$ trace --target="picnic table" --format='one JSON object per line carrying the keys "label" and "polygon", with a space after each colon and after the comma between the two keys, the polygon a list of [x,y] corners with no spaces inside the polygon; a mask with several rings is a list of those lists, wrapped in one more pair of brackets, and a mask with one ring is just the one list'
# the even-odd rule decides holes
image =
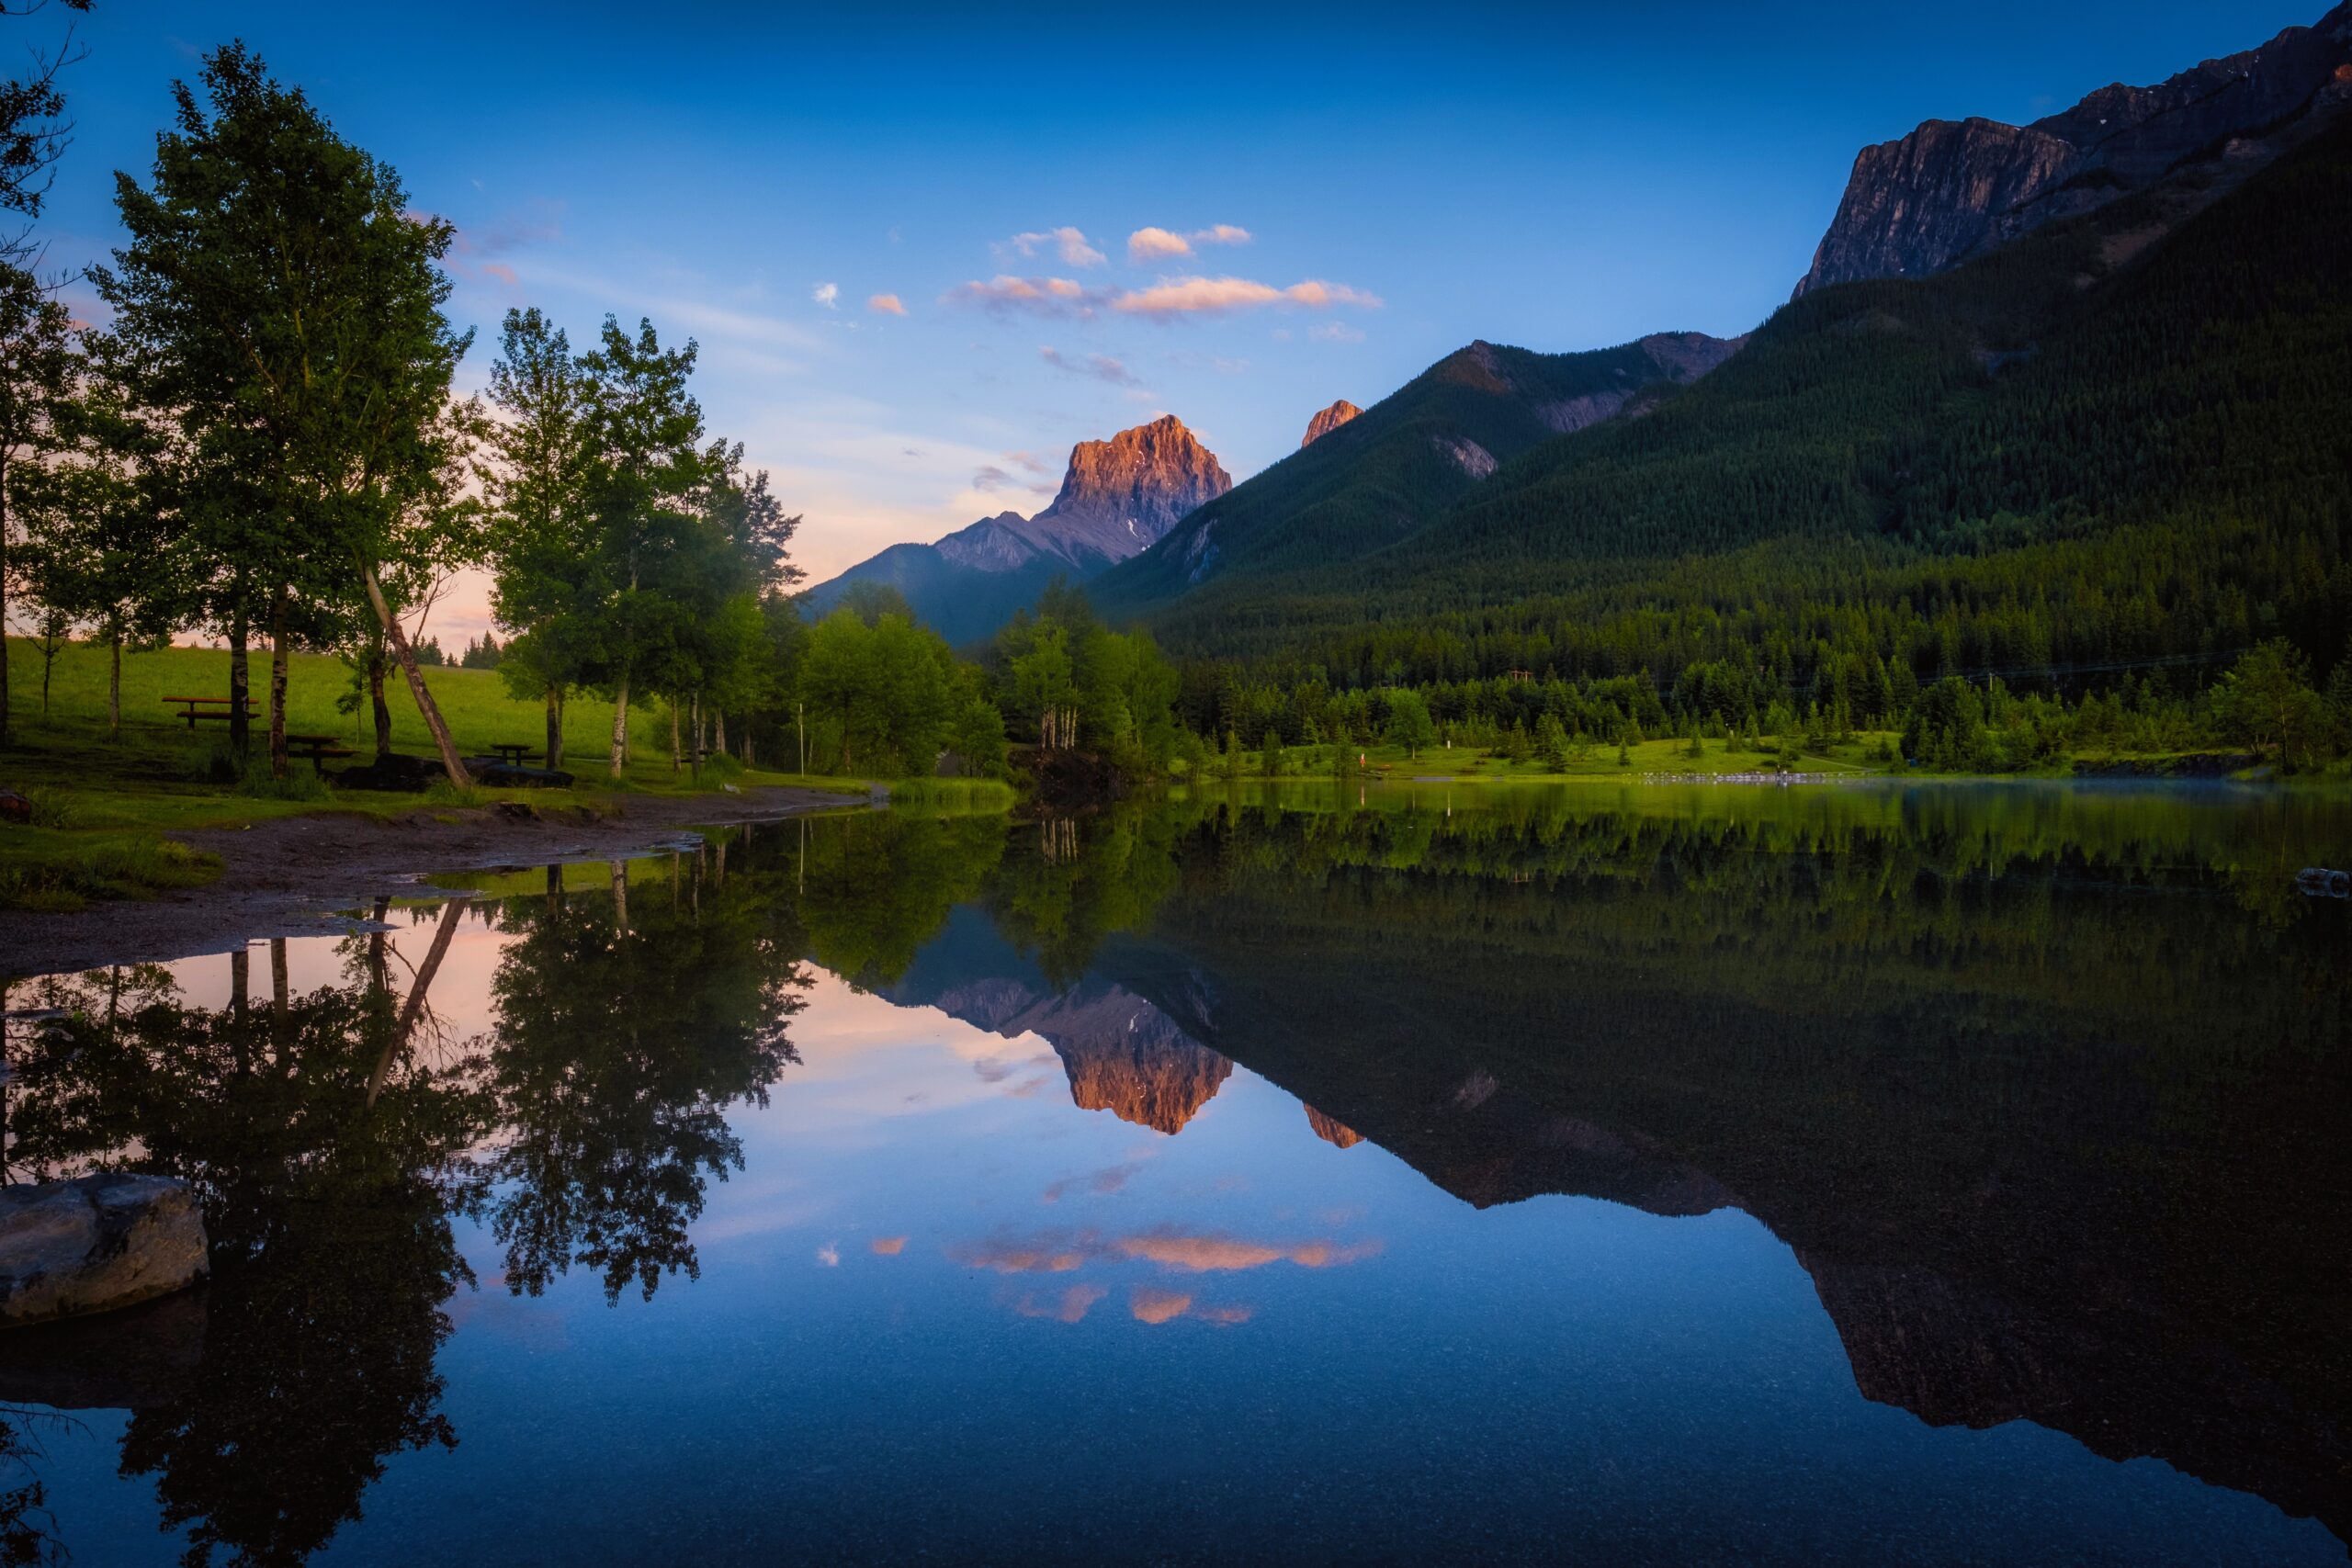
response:
{"label": "picnic table", "polygon": [[[199,719],[230,719],[235,698],[222,696],[166,695],[159,699],[166,705],[181,705],[181,714],[192,731]],[[248,716],[253,715],[257,705],[253,698],[247,697],[244,708]]]}
{"label": "picnic table", "polygon": [[289,755],[309,760],[316,766],[327,758],[345,758],[358,754],[354,750],[341,744],[339,738],[332,735],[298,734],[288,733],[285,738]]}
{"label": "picnic table", "polygon": [[528,758],[537,755],[537,749],[523,743],[493,743],[490,749],[506,765],[515,767],[526,766]]}

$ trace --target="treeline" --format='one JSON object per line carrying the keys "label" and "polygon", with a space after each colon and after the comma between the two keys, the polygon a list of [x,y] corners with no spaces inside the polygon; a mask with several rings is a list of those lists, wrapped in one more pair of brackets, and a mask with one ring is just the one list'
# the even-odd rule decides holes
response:
{"label": "treeline", "polygon": [[1010,629],[984,668],[961,661],[897,599],[863,594],[812,626],[804,622],[789,547],[798,525],[736,444],[710,433],[691,386],[698,349],[608,317],[584,349],[536,307],[505,314],[483,398],[458,398],[451,378],[473,340],[446,317],[452,226],[416,211],[393,170],[338,136],[315,106],[233,42],[207,56],[198,87],[174,85],[175,114],[146,179],[118,175],[116,200],[129,242],[88,276],[112,313],[105,326],[81,328],[28,270],[0,267],[0,612],[9,586],[28,590],[45,647],[75,631],[112,649],[119,729],[121,651],[196,631],[227,644],[229,743],[248,754],[253,654],[266,652],[266,756],[272,775],[287,774],[286,676],[295,649],[339,652],[354,671],[347,705],[372,707],[379,757],[391,746],[387,687],[405,682],[456,785],[470,774],[420,671],[449,660],[421,623],[458,570],[488,571],[500,637],[469,641],[459,663],[496,671],[510,693],[545,706],[547,766],[564,767],[564,711],[583,695],[611,705],[605,772],[620,778],[632,754],[631,710],[666,712],[673,766],[713,757],[834,773],[1004,773],[1009,732],[1049,749],[1086,746],[1146,770],[1172,755],[1174,674],[1145,638],[1107,632],[1068,591]]}
{"label": "treeline", "polygon": [[2005,773],[2043,768],[2079,755],[2145,756],[2236,747],[2292,771],[2324,768],[2352,756],[2352,660],[2339,661],[2323,687],[2295,644],[2277,637],[2246,651],[2211,682],[2196,667],[2142,673],[2078,694],[2017,689],[2002,679],[1946,677],[1922,686],[1906,665],[1873,660],[1833,667],[1825,683],[1800,689],[1757,664],[1694,663],[1664,687],[1645,673],[1599,679],[1505,678],[1344,689],[1317,677],[1287,682],[1246,677],[1228,665],[1188,664],[1182,674],[1174,752],[1203,772],[1270,775],[1299,769],[1261,761],[1289,749],[1388,744],[1413,753],[1439,741],[1566,768],[1603,750],[1663,738],[1737,746],[1792,763],[1878,731],[1878,761],[1941,772]]}
{"label": "treeline", "polygon": [[[1666,701],[1700,669],[1749,691],[1885,720],[1884,687],[1997,678],[2012,692],[2118,694],[2148,680],[2185,704],[2245,650],[2285,637],[2324,682],[2344,657],[2352,611],[2352,125],[2280,163],[2127,264],[2110,239],[2177,219],[2132,201],[2030,238],[1943,278],[1825,288],[1782,310],[1736,358],[1644,412],[1544,444],[1516,457],[1411,540],[1357,559],[1212,579],[1153,622],[1175,654],[1233,662],[1244,677],[1280,685],[1453,687],[1524,672],[1570,684],[1646,679]],[[1710,694],[1693,707],[1738,705]]]}

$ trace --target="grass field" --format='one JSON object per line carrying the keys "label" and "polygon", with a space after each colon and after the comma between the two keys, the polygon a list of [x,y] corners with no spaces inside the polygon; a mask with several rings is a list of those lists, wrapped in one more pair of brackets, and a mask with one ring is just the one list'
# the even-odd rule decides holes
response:
{"label": "grass field", "polygon": [[[1769,772],[1784,761],[1785,771],[1810,773],[1883,773],[1892,764],[1869,756],[1883,741],[1891,749],[1894,736],[1859,732],[1850,741],[1787,760],[1778,750],[1756,750],[1721,740],[1705,741],[1702,756],[1690,756],[1686,740],[1663,739],[1633,743],[1621,764],[1617,747],[1597,745],[1564,771],[1535,758],[1517,762],[1481,750],[1434,745],[1409,758],[1400,746],[1350,746],[1351,761],[1360,755],[1367,776],[1396,780],[1445,779],[1528,782],[1570,778],[1618,779],[1628,776],[1746,774]],[[1331,772],[1331,747],[1286,747],[1283,758],[1283,777],[1324,776]],[[1262,752],[1250,750],[1240,759],[1241,777],[1263,776]],[[1202,776],[1212,779],[1221,776],[1214,768]]]}
{"label": "grass field", "polygon": [[[11,743],[0,751],[0,783],[35,802],[35,825],[0,825],[0,907],[74,908],[90,897],[136,897],[157,889],[202,884],[216,869],[165,836],[188,829],[325,809],[395,814],[416,809],[419,796],[356,791],[334,793],[317,782],[309,764],[296,761],[296,779],[251,788],[212,782],[209,764],[225,745],[225,722],[205,721],[193,733],[162,697],[227,694],[229,655],[222,649],[175,648],[124,655],[119,736],[109,735],[107,723],[107,653],[103,648],[74,644],[61,651],[51,670],[46,714],[41,705],[41,660],[35,644],[12,636],[6,643],[11,680]],[[481,790],[459,802],[443,788],[428,799],[452,803],[527,798],[546,805],[593,804],[618,792],[689,793],[717,787],[720,770],[673,773],[666,706],[632,707],[632,756],[626,778],[605,776],[612,710],[593,699],[570,704],[564,729],[568,768],[580,782],[571,790]],[[443,668],[424,671],[461,753],[484,754],[495,743],[544,743],[544,707],[508,695],[495,671]],[[335,658],[297,654],[289,663],[288,728],[296,733],[334,734],[365,757],[372,750],[372,717],[336,711],[348,670]],[[402,681],[388,692],[395,750],[430,757],[435,750]],[[865,795],[865,779],[808,778],[739,769],[724,773],[741,784],[798,784]],[[250,669],[256,702],[266,702],[267,658],[257,653]]]}

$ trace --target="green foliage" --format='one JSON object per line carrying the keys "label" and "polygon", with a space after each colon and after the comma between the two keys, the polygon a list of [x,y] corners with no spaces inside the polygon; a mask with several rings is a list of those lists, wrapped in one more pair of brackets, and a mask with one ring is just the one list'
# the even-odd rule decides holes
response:
{"label": "green foliage", "polygon": [[1390,744],[1404,747],[1408,757],[1418,756],[1419,750],[1434,743],[1438,736],[1429,708],[1419,692],[1405,689],[1384,693],[1387,713],[1386,734]]}
{"label": "green foliage", "polygon": [[[0,835],[0,907],[46,912],[73,912],[94,899],[145,898],[162,891],[205,886],[220,874],[220,859],[173,840],[142,834],[110,834],[92,838],[20,827]],[[50,812],[55,829],[70,829],[75,825],[71,813]]]}
{"label": "green foliage", "polygon": [[1001,704],[1023,738],[1050,746],[1080,746],[1094,750],[1125,769],[1142,774],[1162,771],[1180,752],[1180,728],[1175,712],[1180,679],[1148,634],[1111,632],[1095,617],[1083,594],[1058,578],[1044,590],[1035,611],[1021,611],[997,634],[989,655]]}
{"label": "green foliage", "polygon": [[[1220,694],[1415,685],[1449,722],[1461,713],[1442,696],[1522,669],[1589,695],[1600,682],[1646,681],[1667,708],[1792,739],[1764,710],[1822,708],[1822,734],[1900,725],[1935,679],[1998,677],[2018,691],[2114,692],[2144,672],[2184,699],[2243,650],[2283,636],[2327,675],[2341,660],[2352,605],[2352,124],[2341,125],[2187,221],[2153,198],[2132,198],[2036,234],[1944,276],[1819,289],[1779,311],[1738,355],[1695,384],[1655,394],[1645,412],[1532,446],[1403,539],[1369,553],[1317,546],[1306,527],[1294,553],[1233,562],[1150,617],[1153,629],[1180,657],[1204,660],[1190,720],[1223,724]],[[1273,470],[1343,460],[1348,431],[1373,426],[1379,408]],[[1628,690],[1609,700],[1646,730],[1658,719]],[[2109,243],[2163,226],[2173,231],[2146,247]]]}

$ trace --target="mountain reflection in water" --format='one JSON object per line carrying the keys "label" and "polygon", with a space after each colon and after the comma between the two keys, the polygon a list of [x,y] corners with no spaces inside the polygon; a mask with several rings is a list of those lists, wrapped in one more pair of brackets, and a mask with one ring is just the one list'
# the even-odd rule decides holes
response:
{"label": "mountain reflection in water", "polygon": [[[820,1270],[931,1262],[957,1314],[934,1331],[978,1357],[1024,1355],[1017,1328],[1235,1331],[1209,1361],[1129,1371],[1182,1411],[1256,1335],[1350,1308],[1510,1333],[1501,1290],[1577,1291],[1509,1255],[1494,1217],[1567,1196],[1679,1220],[1737,1210],[1767,1226],[1809,1279],[1861,1396],[1943,1428],[2033,1422],[2112,1461],[2150,1458],[2334,1532],[2272,1517],[2260,1548],[2339,1559],[2352,1529],[2352,1268],[2341,1247],[2352,1169],[2337,1122],[2352,1097],[2352,938],[2343,906],[2295,897],[2293,871],[2352,840],[2352,810],[2330,801],[2217,790],[1337,791],[1306,786],[1156,803],[1056,829],[898,812],[737,831],[698,853],[494,879],[354,937],[12,987],[7,1166],[16,1179],[121,1166],[195,1182],[215,1242],[209,1286],[124,1315],[0,1337],[0,1395],[17,1428],[51,1411],[126,1411],[104,1483],[85,1465],[17,1453],[0,1540],[130,1561],[401,1560],[401,1541],[371,1530],[374,1496],[430,1525],[432,1488],[502,1487],[503,1385],[530,1358],[464,1350],[487,1302],[562,1296],[574,1271],[604,1299],[734,1337],[751,1325],[703,1256],[774,1257],[776,1235],[872,1211],[871,1235],[806,1231]],[[1541,1451],[1449,1475],[1394,1542],[1442,1529],[1456,1555],[1509,1557],[1584,1543],[1630,1560],[1724,1549],[1759,1557],[1939,1558],[1979,1549],[2029,1556],[2047,1544],[1955,1518],[1913,1539],[1643,1535],[1607,1482],[1581,1504],[1507,1479]],[[961,1079],[901,1075],[898,1170],[842,1155],[834,1191],[824,1163],[707,1223],[713,1182],[770,1179],[743,1130],[842,1071],[843,1031],[875,1049],[940,1038],[961,1053]],[[1138,1185],[1170,1181],[1228,1095],[1296,1097],[1243,1145],[1340,1159],[1326,1180],[1383,1191],[1385,1154],[1469,1209],[1425,1212],[1410,1247],[1346,1206],[1273,1198],[1247,1229],[1216,1198],[1237,1181],[1281,1188],[1290,1165],[1196,1173],[1130,1218]],[[668,1501],[739,1553],[897,1554],[920,1544],[917,1512],[850,1543],[746,1507],[720,1453]],[[1012,1431],[926,1427],[922,1381],[843,1392],[842,1414],[899,1399],[871,1440],[950,1471]],[[2242,1543],[2214,1503],[2166,1493],[2167,1522],[2118,1518],[2098,1548],[2150,1560]],[[1087,1557],[1102,1543],[1046,1503],[963,1538],[978,1556]],[[1142,1495],[1123,1499],[1125,1552],[1176,1557],[1235,1551]],[[1654,1361],[1653,1415],[1692,1419],[1671,1344],[1620,1351]],[[922,1180],[928,1135],[978,1150],[969,1190]],[[1012,1166],[1082,1132],[1101,1157],[1040,1181]],[[808,1354],[883,1356],[889,1329],[828,1328]],[[1315,1487],[1315,1473],[1223,1475],[1205,1430],[1202,1483]],[[640,1561],[667,1548],[582,1535],[563,1554]],[[1367,1434],[1410,1417],[1361,1391],[1342,1396]],[[1308,1401],[1355,1386],[1335,1342]],[[92,1526],[93,1509],[140,1516],[144,1536]],[[1852,1503],[1823,1486],[1803,1506],[1830,1521]]]}

